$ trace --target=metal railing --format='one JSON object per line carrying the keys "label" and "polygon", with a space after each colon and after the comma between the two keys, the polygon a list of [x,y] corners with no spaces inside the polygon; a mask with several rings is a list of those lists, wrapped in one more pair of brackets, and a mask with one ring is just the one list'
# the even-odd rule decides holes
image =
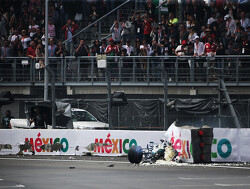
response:
{"label": "metal railing", "polygon": [[[97,59],[95,56],[79,57],[72,57],[53,58],[49,58],[49,64],[55,74],[56,83],[61,83],[61,85],[94,85],[106,83],[106,70],[110,69],[112,84],[121,85],[162,85],[164,80],[162,70],[166,70],[168,80],[168,84],[175,85],[208,85],[211,83],[216,83],[218,80],[218,75],[222,76],[226,83],[231,83],[234,85],[250,85],[250,56],[217,56],[213,58],[201,57],[203,58],[194,58],[189,56],[178,58],[175,56],[159,56],[155,57],[149,56],[128,56],[124,57],[120,56],[114,57],[107,57],[107,68],[97,68]],[[13,57],[2,60],[0,67],[0,85],[6,85],[18,83],[20,85],[35,85],[43,82],[44,76],[44,69],[39,66],[39,62],[42,58],[31,59],[26,57]]]}

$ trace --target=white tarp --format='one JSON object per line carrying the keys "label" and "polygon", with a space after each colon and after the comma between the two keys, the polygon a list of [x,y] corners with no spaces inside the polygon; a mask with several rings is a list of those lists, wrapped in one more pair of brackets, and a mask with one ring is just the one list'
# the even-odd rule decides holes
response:
{"label": "white tarp", "polygon": [[165,134],[165,138],[167,141],[172,143],[174,148],[178,151],[184,162],[193,162],[193,158],[191,152],[191,131],[190,129],[186,129],[180,128],[175,126],[175,123],[173,123],[169,128]]}

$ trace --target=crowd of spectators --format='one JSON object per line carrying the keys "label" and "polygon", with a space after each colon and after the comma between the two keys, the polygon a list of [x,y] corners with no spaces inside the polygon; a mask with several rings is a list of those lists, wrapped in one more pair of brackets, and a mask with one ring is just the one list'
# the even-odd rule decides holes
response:
{"label": "crowd of spectators", "polygon": [[[124,56],[157,56],[174,55],[178,56],[191,55],[195,57],[200,56],[209,56],[229,54],[236,55],[250,55],[250,33],[249,4],[248,0],[243,1],[231,0],[212,0],[208,3],[203,0],[190,0],[182,1],[178,6],[178,1],[170,0],[163,1],[163,5],[167,5],[168,11],[162,13],[160,19],[158,15],[158,10],[152,0],[137,0],[139,10],[135,10],[133,14],[127,17],[121,15],[120,20],[115,20],[110,29],[112,36],[109,47],[106,40],[91,39],[95,42],[91,46],[86,44],[84,40],[76,41],[76,38],[71,38],[79,28],[80,21],[85,14],[89,17],[89,23],[93,22],[101,16],[110,11],[123,1],[105,0],[107,1],[95,0],[51,0],[49,4],[49,19],[48,23],[49,47],[49,56],[57,57],[70,55],[83,56],[87,56],[101,54]],[[27,56],[31,58],[44,56],[45,34],[44,23],[45,25],[45,0],[0,0],[0,12],[1,60],[8,56],[20,57]],[[65,40],[69,40],[63,46],[61,42]]]}

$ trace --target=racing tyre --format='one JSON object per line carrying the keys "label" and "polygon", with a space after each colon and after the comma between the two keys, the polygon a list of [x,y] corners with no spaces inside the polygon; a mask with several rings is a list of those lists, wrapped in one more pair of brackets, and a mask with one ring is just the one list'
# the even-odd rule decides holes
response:
{"label": "racing tyre", "polygon": [[131,146],[128,152],[128,158],[129,162],[133,163],[138,164],[142,161],[143,153],[143,148],[142,150],[141,146],[137,146],[133,145],[134,146]]}

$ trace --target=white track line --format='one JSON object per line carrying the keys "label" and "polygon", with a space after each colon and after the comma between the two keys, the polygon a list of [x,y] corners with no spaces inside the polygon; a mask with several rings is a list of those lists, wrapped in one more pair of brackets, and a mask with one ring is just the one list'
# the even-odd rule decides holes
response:
{"label": "white track line", "polygon": [[95,163],[113,163],[126,164],[130,164],[130,162],[116,161],[105,161],[89,160],[71,160],[73,159],[69,160],[61,159],[62,160],[58,159],[26,159],[10,158],[0,158],[1,161],[1,159],[6,160],[12,160],[27,161],[47,161],[62,162],[81,162],[92,163],[90,162]]}
{"label": "white track line", "polygon": [[25,188],[25,186],[20,184],[21,185],[9,186],[0,186],[0,188]]}
{"label": "white track line", "polygon": [[175,187],[177,188],[186,187],[184,188],[189,187],[193,187],[191,188],[198,187],[211,187],[215,185],[172,185],[169,187]]}
{"label": "white track line", "polygon": [[228,178],[190,178],[182,177],[178,177],[179,179],[184,180],[207,180],[208,179],[219,180],[230,179]]}
{"label": "white track line", "polygon": [[0,177],[0,181],[3,181],[5,179],[1,179]]}
{"label": "white track line", "polygon": [[216,183],[213,185],[225,187],[238,186],[250,186],[250,184],[224,184]]}

